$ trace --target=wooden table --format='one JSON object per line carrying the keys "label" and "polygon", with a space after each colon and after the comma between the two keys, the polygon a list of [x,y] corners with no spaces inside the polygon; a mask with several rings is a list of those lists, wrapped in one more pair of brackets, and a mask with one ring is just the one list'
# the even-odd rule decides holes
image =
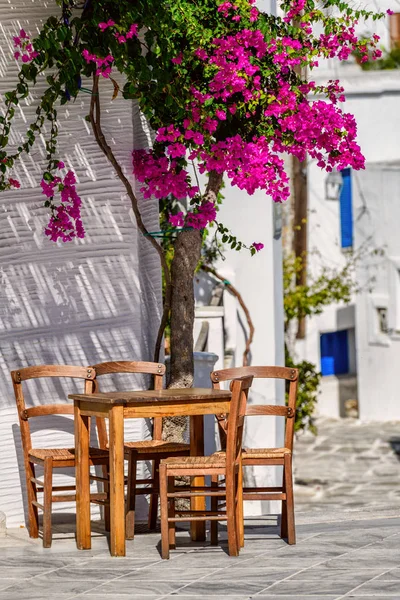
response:
{"label": "wooden table", "polygon": [[[125,518],[124,495],[124,419],[181,416],[189,416],[191,420],[190,425],[190,438],[191,454],[195,456],[204,455],[204,438],[203,415],[229,413],[230,391],[200,388],[175,389],[85,394],[73,394],[68,397],[74,400],[75,443],[76,461],[76,500],[77,522],[77,545],[79,549],[91,549],[90,512],[89,447],[89,417],[101,417],[109,419],[110,487],[110,550],[112,556],[125,556]],[[201,522],[194,522],[191,529],[193,539],[200,540],[205,539],[205,524]],[[198,497],[193,500],[193,508],[201,510],[205,508],[205,498]],[[204,485],[204,478],[195,478],[192,485]]]}

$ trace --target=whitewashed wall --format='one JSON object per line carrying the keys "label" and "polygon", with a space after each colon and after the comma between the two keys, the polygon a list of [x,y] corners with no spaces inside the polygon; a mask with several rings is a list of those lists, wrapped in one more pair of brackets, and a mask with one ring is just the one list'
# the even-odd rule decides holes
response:
{"label": "whitewashed wall", "polygon": [[[400,74],[397,70],[369,72],[362,71],[357,65],[339,65],[331,61],[331,68],[337,70],[329,72],[318,71],[315,78],[317,82],[333,76],[339,77],[345,89],[347,101],[341,106],[345,111],[354,114],[357,122],[359,143],[369,165],[379,162],[391,162],[400,160],[400,115],[398,109],[400,98]],[[309,264],[311,272],[315,275],[324,266],[340,269],[346,263],[346,256],[341,249],[340,238],[340,209],[339,202],[327,201],[325,197],[325,185],[326,173],[320,170],[312,161],[308,167],[309,199],[308,233],[309,239]],[[359,303],[362,295],[358,294],[353,297],[351,311],[340,305],[333,305],[326,308],[322,314],[307,320],[307,335],[305,340],[297,343],[298,355],[320,365],[320,333],[355,327]],[[323,377],[318,408],[320,414],[332,417],[337,417],[344,413],[340,394],[343,382],[340,377]],[[369,268],[366,259],[367,253],[380,247],[374,242],[364,241],[360,252],[360,238],[355,233],[355,242],[354,249],[363,256],[359,267],[365,270]],[[358,395],[360,414],[365,419],[376,418],[376,413],[368,402],[368,409],[364,403],[365,388],[358,387]],[[367,175],[362,171],[353,174],[353,198],[365,187],[364,180]],[[371,366],[360,347],[361,341],[356,337],[356,344],[358,355],[358,370],[363,360]],[[369,388],[375,396],[380,395],[381,383],[376,380],[374,386]],[[364,330],[368,325],[357,316],[357,336],[360,328]],[[398,226],[396,220],[388,220],[386,225],[397,232]],[[380,198],[383,190],[376,188],[368,191]],[[376,212],[373,226],[380,227],[380,216]],[[358,227],[357,215],[354,210],[354,232]],[[396,10],[393,4],[387,3],[382,8],[390,7]],[[380,368],[380,361],[377,354],[377,362],[374,368]],[[370,183],[375,185],[377,180]]]}
{"label": "whitewashed wall", "polygon": [[[217,271],[236,287],[248,308],[255,330],[249,358],[249,365],[284,365],[282,266],[282,253],[279,218],[279,214],[271,199],[261,191],[250,196],[227,183],[224,192],[225,199],[218,215],[218,220],[228,227],[245,243],[262,242],[265,248],[252,258],[246,250],[239,252],[227,248],[224,252],[225,260],[220,260],[216,267]],[[224,309],[224,327],[222,333],[225,350],[232,354],[228,366],[242,366],[243,353],[249,333],[246,317],[235,298],[225,291],[223,299]],[[283,419],[272,417],[248,418],[245,433],[245,445],[252,447],[266,447],[281,446],[283,442]],[[249,402],[255,404],[284,404],[284,387],[280,381],[254,379]],[[280,468],[253,467],[245,469],[245,477],[249,485],[276,486],[280,476]],[[197,279],[196,296],[198,307],[207,306],[215,280],[200,275]],[[246,514],[266,514],[280,511],[280,502],[245,502]],[[221,354],[220,336],[211,335],[208,341],[207,351]],[[199,322],[207,318],[207,309],[198,308]],[[215,368],[222,368],[224,362],[220,358]],[[216,309],[220,312],[220,307],[212,307],[211,313]],[[217,319],[209,318],[212,333],[212,321]]]}
{"label": "whitewashed wall", "polygon": [[[357,297],[356,312],[356,327],[359,398],[360,418],[381,421],[400,420],[400,402],[396,375],[400,362],[400,238],[399,234],[400,212],[400,161],[383,164],[370,164],[362,175],[357,174],[353,200],[355,223],[354,235],[356,248],[366,243],[373,247],[380,247],[383,253],[366,259],[357,270],[357,280],[363,290]],[[387,310],[387,331],[382,331],[377,308]],[[369,285],[372,278],[374,285]]]}
{"label": "whitewashed wall", "polygon": [[[274,239],[274,225],[278,224],[274,214],[273,201],[262,192],[256,192],[251,198],[236,188],[227,187],[224,191],[225,199],[219,219],[246,243],[259,242],[264,243],[264,249],[252,258],[246,251],[237,252],[228,249],[225,254],[227,259],[218,265],[218,271],[236,287],[241,294],[249,310],[255,329],[249,364],[256,365],[284,365],[282,259],[281,239],[278,230]],[[245,445],[252,447],[270,447],[283,445],[283,420],[269,417],[248,418],[245,431]],[[252,386],[249,402],[255,404],[284,404],[284,388],[281,382],[255,379]],[[241,366],[243,354],[248,333],[248,327],[242,310],[236,305],[236,320],[226,321],[226,337],[235,345],[234,366]],[[255,467],[246,469],[245,476],[249,485],[275,486],[280,475],[278,468]],[[246,502],[245,509],[247,514],[266,514],[280,511],[279,503],[257,502]]]}
{"label": "whitewashed wall", "polygon": [[[22,184],[22,189],[0,194],[0,395],[0,448],[2,459],[0,463],[0,510],[6,514],[8,527],[25,523],[22,494],[23,470],[18,422],[9,371],[21,366],[49,363],[87,365],[106,360],[151,360],[160,312],[161,286],[159,260],[148,241],[138,234],[128,198],[104,156],[98,149],[85,117],[89,111],[90,94],[81,94],[75,103],[69,103],[59,110],[60,137],[59,156],[77,175],[79,192],[82,196],[86,239],[58,245],[45,238],[43,232],[48,216],[42,206],[44,197],[39,186],[45,162],[44,144],[40,141],[34,154],[24,158],[13,174]],[[14,0],[0,0],[0,98],[17,83],[18,66],[13,58],[12,38],[22,26],[32,35],[55,7],[53,2]],[[126,172],[130,177],[132,148],[146,147],[148,134],[135,107],[120,98],[111,103],[112,84],[104,79],[101,83],[103,126],[105,134]],[[66,383],[50,385],[44,380],[32,386],[31,403],[39,404],[64,398],[75,389]],[[73,445],[73,439],[56,431],[49,420],[41,418],[39,428],[34,437],[34,445],[52,447],[64,444]],[[17,144],[35,112],[35,100],[31,96],[18,110],[12,141]],[[158,230],[158,207],[154,201],[141,201],[141,210],[148,230]],[[130,421],[129,426],[131,439],[148,435],[147,427],[143,421]],[[56,425],[67,430],[68,419],[60,418]],[[103,384],[104,390],[111,385],[109,380]],[[64,511],[66,507],[58,505],[58,510]],[[133,386],[125,378],[127,387]],[[136,380],[135,385],[145,383]]]}

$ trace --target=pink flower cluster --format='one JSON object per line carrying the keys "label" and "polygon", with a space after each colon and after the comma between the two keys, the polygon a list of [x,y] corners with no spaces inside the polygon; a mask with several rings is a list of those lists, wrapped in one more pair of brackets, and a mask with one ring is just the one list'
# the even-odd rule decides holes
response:
{"label": "pink flower cluster", "polygon": [[202,150],[197,153],[200,160],[200,172],[208,172],[213,170],[219,173],[226,173],[232,184],[252,195],[258,189],[262,189],[277,202],[282,202],[288,198],[290,193],[288,176],[285,172],[283,159],[271,150],[269,140],[263,136],[259,137],[255,136],[251,142],[246,142],[238,133],[237,135],[215,143],[211,145],[210,151]]}
{"label": "pink flower cluster", "polygon": [[355,32],[356,19],[342,25],[339,31],[321,34],[319,38],[320,53],[329,58],[337,58],[342,61],[347,60],[352,53],[356,51],[361,55],[360,62],[367,62],[371,57],[374,61],[382,55],[382,51],[376,48],[380,38],[376,33],[368,42],[360,42]]}
{"label": "pink flower cluster", "polygon": [[[196,55],[200,60],[216,67],[216,73],[211,80],[208,87],[213,97],[226,103],[231,96],[240,93],[246,103],[259,95],[260,79],[253,76],[260,70],[254,63],[254,57],[261,60],[265,55],[268,48],[261,30],[243,29],[236,34],[225,38],[217,38],[213,40],[214,51],[209,55],[198,49]],[[206,93],[194,98],[203,104],[209,97]]]}
{"label": "pink flower cluster", "polygon": [[302,12],[306,5],[306,0],[292,0],[291,3],[290,7],[286,15],[283,20],[287,23],[290,23],[290,21],[299,16],[301,12]]}
{"label": "pink flower cluster", "polygon": [[169,221],[173,227],[182,227],[185,225],[188,227],[192,227],[196,229],[203,229],[210,223],[216,220],[216,208],[214,203],[210,201],[204,201],[193,211],[188,211],[185,218],[183,212],[179,212],[175,215],[169,215]]}
{"label": "pink flower cluster", "polygon": [[120,32],[115,32],[114,35],[117,39],[120,44],[125,43],[127,40],[137,36],[138,32],[138,25],[136,24],[132,24],[129,30],[124,34],[118,33]]}
{"label": "pink flower cluster", "polygon": [[19,188],[21,187],[21,185],[19,181],[10,177],[8,180],[10,187]]}
{"label": "pink flower cluster", "polygon": [[[241,17],[238,13],[231,16],[231,12],[235,12],[239,10],[238,6],[228,1],[223,1],[218,7],[217,11],[222,14],[226,18],[230,17],[232,21],[237,22],[241,21]],[[251,7],[249,17],[250,22],[254,22],[258,20],[259,14],[259,10],[255,7]],[[250,5],[255,3],[256,0],[248,1]]]}
{"label": "pink flower cluster", "polygon": [[21,57],[22,62],[26,63],[30,62],[40,54],[33,47],[29,37],[23,29],[21,29],[18,36],[13,36],[14,47],[21,49],[14,52],[14,57],[17,61]]}
{"label": "pink flower cluster", "polygon": [[87,63],[94,62],[97,67],[96,71],[96,75],[101,75],[105,78],[109,78],[110,74],[112,70],[112,65],[114,58],[110,55],[106,56],[105,58],[101,58],[95,55],[90,53],[87,49],[82,50],[82,55],[85,59]]}
{"label": "pink flower cluster", "polygon": [[190,185],[190,177],[187,171],[178,165],[177,161],[164,155],[160,157],[156,156],[152,151],[142,150],[135,150],[133,153],[133,173],[138,181],[146,184],[140,189],[146,199],[152,196],[158,199],[166,198],[171,195],[177,199],[193,198],[199,191],[199,187]]}
{"label": "pink flower cluster", "polygon": [[185,225],[197,229],[204,229],[209,223],[213,222],[216,218],[216,208],[213,202],[209,201],[204,201],[198,207],[196,211],[188,211],[186,216]]}
{"label": "pink flower cluster", "polygon": [[[131,24],[130,28],[126,33],[122,33],[118,31],[114,32],[114,36],[120,44],[125,43],[127,40],[137,36],[138,34],[138,24]],[[103,33],[107,29],[114,26],[116,24],[111,18],[106,22],[102,22],[97,25]]]}
{"label": "pink flower cluster", "polygon": [[[348,113],[344,113],[341,109],[330,103],[320,100],[311,103],[305,99],[299,103],[295,112],[279,119],[279,127],[280,133],[276,137],[274,143],[274,149],[279,152],[288,152],[296,156],[301,160],[305,159],[307,152],[311,158],[316,159],[318,166],[330,172],[333,168],[342,169],[350,166],[356,169],[363,169],[365,165],[365,159],[358,145],[355,141],[357,132],[356,122],[354,116]],[[290,134],[294,141],[289,145],[283,139],[283,134]]]}
{"label": "pink flower cluster", "polygon": [[[71,241],[74,237],[83,238],[85,234],[80,214],[81,200],[76,191],[76,179],[74,173],[69,170],[63,179],[60,177],[55,177],[51,182],[41,181],[42,192],[47,198],[52,199],[57,191],[60,191],[61,201],[60,205],[52,208],[52,216],[45,230],[45,234],[55,243],[59,238],[64,242]],[[59,163],[60,166],[65,163]]]}
{"label": "pink flower cluster", "polygon": [[98,26],[103,33],[107,28],[112,27],[116,24],[115,23],[112,19],[110,19],[106,22],[100,22],[98,25]]}

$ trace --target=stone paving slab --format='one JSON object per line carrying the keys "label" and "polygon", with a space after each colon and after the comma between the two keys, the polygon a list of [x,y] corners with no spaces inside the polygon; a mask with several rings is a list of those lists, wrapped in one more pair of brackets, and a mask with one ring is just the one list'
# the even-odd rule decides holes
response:
{"label": "stone paving slab", "polygon": [[133,542],[128,542],[129,558],[110,558],[106,539],[95,539],[93,551],[77,551],[73,540],[55,539],[51,550],[43,550],[40,539],[33,542],[19,532],[17,538],[21,544],[16,548],[10,548],[0,542],[0,563],[7,563],[0,572],[0,600],[48,599],[119,600],[130,598],[149,600],[217,599],[224,597],[228,600],[285,599],[341,600],[347,598],[383,597],[389,599],[400,597],[400,518],[298,525],[298,545],[289,546],[277,536],[277,527],[271,527],[271,518],[248,520],[251,530],[257,532],[257,539],[246,539],[245,551],[238,558],[228,557],[225,548],[190,543],[187,531],[180,531],[177,537],[177,549],[171,553],[171,561],[162,561],[159,555],[159,534],[138,535]]}
{"label": "stone paving slab", "polygon": [[[319,439],[304,435],[296,444],[296,475],[297,545],[289,546],[279,538],[278,521],[275,515],[246,520],[246,544],[238,558],[227,556],[226,530],[221,526],[222,548],[191,542],[187,530],[178,531],[177,550],[173,551],[169,561],[160,560],[160,533],[137,535],[134,541],[127,542],[127,558],[110,558],[107,540],[97,525],[90,551],[77,551],[74,539],[74,530],[56,527],[52,549],[43,549],[41,540],[30,540],[25,530],[9,531],[7,537],[0,539],[0,600],[108,600],[142,599],[147,600],[257,600],[345,600],[351,598],[362,600],[400,600],[400,462],[393,448],[400,449],[400,424],[362,424],[355,421],[321,421]],[[397,447],[393,441],[395,434],[399,440]]]}
{"label": "stone paving slab", "polygon": [[303,522],[311,518],[320,520],[340,518],[349,518],[367,512],[372,515],[398,516],[400,501],[400,422],[364,423],[356,419],[348,419],[334,420],[326,419],[317,421],[318,436],[307,433],[298,437],[295,444],[294,454],[296,507],[298,516],[297,522]]}

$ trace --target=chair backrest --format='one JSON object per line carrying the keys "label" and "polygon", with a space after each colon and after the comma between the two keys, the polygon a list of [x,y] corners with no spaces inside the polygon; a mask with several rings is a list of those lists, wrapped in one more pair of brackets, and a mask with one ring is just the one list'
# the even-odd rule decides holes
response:
{"label": "chair backrest", "polygon": [[22,444],[25,456],[25,458],[32,447],[31,435],[28,419],[35,417],[49,415],[71,415],[75,412],[73,405],[69,403],[48,404],[29,408],[26,408],[25,399],[23,391],[22,382],[27,380],[41,378],[67,378],[85,380],[85,391],[87,382],[92,382],[95,377],[95,370],[91,367],[87,367],[64,365],[42,365],[38,366],[27,367],[11,371],[11,376],[14,390],[20,425]]}
{"label": "chair backrest", "polygon": [[230,386],[232,394],[230,405],[230,410],[227,422],[226,461],[227,465],[234,465],[238,463],[240,456],[242,445],[244,422],[246,411],[248,393],[253,380],[252,376],[237,378],[233,379]]}
{"label": "chair backrest", "polygon": [[[273,379],[282,379],[289,382],[289,387],[288,402],[287,406],[273,405],[247,405],[246,416],[253,416],[268,415],[285,417],[285,447],[293,450],[294,424],[295,420],[296,404],[298,381],[298,370],[293,368],[273,366],[247,366],[227,369],[211,372],[211,378],[213,389],[219,389],[221,381],[229,381],[235,378],[250,376],[254,378]],[[221,434],[223,434],[224,426],[224,419],[219,420]]]}
{"label": "chair backrest", "polygon": [[[163,378],[166,369],[165,364],[141,361],[108,361],[110,362],[98,363],[92,367],[95,372],[95,377],[92,382],[89,382],[86,389],[86,393],[99,392],[99,386],[98,377],[108,374],[118,374],[127,373],[148,374],[153,375],[154,386],[153,389],[158,390],[162,389],[163,385]],[[105,448],[108,442],[108,438],[105,420],[101,418],[96,418],[97,427],[100,447]],[[153,439],[162,439],[162,418],[153,418]]]}

